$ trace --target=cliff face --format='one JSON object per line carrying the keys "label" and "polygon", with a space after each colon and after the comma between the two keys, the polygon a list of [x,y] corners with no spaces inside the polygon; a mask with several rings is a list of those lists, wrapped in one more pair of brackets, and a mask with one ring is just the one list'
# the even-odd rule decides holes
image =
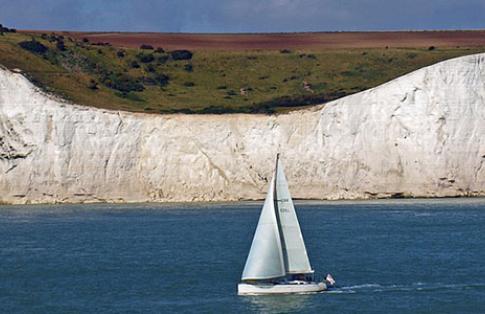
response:
{"label": "cliff face", "polygon": [[109,111],[71,105],[41,93],[22,75],[0,69],[0,202],[13,203],[114,201],[214,201],[264,198],[273,167],[276,153],[280,153],[294,198],[330,199],[402,196],[430,197],[437,196],[485,195],[485,54],[455,59],[422,69],[370,90],[311,109],[278,116],[234,115],[148,115]]}

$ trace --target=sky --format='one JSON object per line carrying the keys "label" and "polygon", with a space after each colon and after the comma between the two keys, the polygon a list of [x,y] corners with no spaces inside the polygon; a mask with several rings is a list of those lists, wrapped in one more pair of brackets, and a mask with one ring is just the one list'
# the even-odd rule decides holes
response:
{"label": "sky", "polygon": [[98,31],[194,32],[210,33],[267,32],[349,31],[387,30],[462,29],[485,29],[485,0],[320,0],[128,0],[0,0],[0,23],[6,26],[22,29]]}

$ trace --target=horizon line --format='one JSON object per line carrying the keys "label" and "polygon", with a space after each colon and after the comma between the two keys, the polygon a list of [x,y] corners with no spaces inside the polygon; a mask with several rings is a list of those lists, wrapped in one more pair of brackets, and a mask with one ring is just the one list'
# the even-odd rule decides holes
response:
{"label": "horizon line", "polygon": [[174,31],[126,31],[104,30],[67,30],[45,29],[26,29],[10,27],[8,28],[13,28],[20,32],[49,32],[53,33],[57,32],[68,33],[93,33],[97,34],[108,33],[131,34],[175,34],[188,35],[192,34],[197,35],[256,35],[279,34],[311,34],[334,33],[409,33],[432,32],[474,32],[485,31],[485,28],[472,28],[462,29],[458,28],[440,29],[395,29],[373,30],[372,29],[366,30],[339,30],[327,31],[323,30],[307,31],[294,31],[256,32],[196,32]]}

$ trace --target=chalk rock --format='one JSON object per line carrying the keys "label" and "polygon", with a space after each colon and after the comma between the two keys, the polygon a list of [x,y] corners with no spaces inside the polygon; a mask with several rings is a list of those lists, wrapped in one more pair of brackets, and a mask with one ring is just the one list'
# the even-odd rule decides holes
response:
{"label": "chalk rock", "polygon": [[424,68],[369,90],[309,109],[273,116],[237,114],[227,115],[155,115],[110,111],[74,105],[39,91],[22,74],[0,69],[0,203],[92,202],[99,201],[122,202],[167,201],[226,201],[263,198],[273,171],[276,153],[280,152],[293,197],[308,199],[347,199],[401,196],[422,197],[469,196],[485,195],[485,53],[453,59]]}

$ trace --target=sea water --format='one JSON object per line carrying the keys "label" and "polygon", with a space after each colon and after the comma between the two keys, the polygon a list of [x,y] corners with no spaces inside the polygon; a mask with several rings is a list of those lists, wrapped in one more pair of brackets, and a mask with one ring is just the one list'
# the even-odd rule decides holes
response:
{"label": "sea water", "polygon": [[308,295],[264,296],[240,297],[235,293],[251,243],[262,203],[192,204],[66,205],[0,206],[0,313],[291,313],[485,313],[485,199],[446,199],[442,200],[411,200],[344,202],[297,202],[296,207],[310,260],[318,276],[322,277],[330,272],[337,281],[337,288],[323,293]]}

